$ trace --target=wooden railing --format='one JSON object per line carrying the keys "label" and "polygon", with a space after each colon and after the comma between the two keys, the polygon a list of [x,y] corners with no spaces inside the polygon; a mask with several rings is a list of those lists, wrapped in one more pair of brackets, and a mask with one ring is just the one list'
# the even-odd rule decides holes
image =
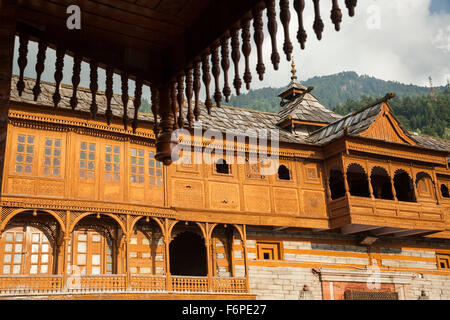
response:
{"label": "wooden railing", "polygon": [[208,290],[208,279],[205,277],[194,277],[176,276],[172,276],[172,287],[173,291],[182,292],[207,292]]}
{"label": "wooden railing", "polygon": [[50,293],[57,292],[61,291],[62,285],[62,276],[56,275],[52,276],[0,276],[0,294],[16,294],[27,293],[25,294],[34,293]]}
{"label": "wooden railing", "polygon": [[228,293],[246,293],[246,278],[228,278],[217,277],[213,278],[213,291],[215,292]]}
{"label": "wooden railing", "polygon": [[166,291],[166,276],[142,275],[130,275],[130,289],[133,291]]}
{"label": "wooden railing", "polygon": [[126,275],[83,275],[79,276],[74,276],[70,279],[68,279],[67,290],[70,292],[113,292],[122,291],[126,290]]}
{"label": "wooden railing", "polygon": [[[166,280],[166,276],[152,275],[130,275],[128,284],[126,275],[89,275],[71,276],[64,285],[62,276],[58,275],[53,276],[0,276],[0,295],[10,296],[12,295],[48,293],[62,294],[67,293],[91,293],[95,292],[99,293],[106,292],[169,292]],[[171,276],[171,292],[185,292],[194,293],[198,292],[231,293],[247,293],[246,278],[226,278],[216,277],[212,278],[211,288],[208,285],[208,277],[203,277]]]}

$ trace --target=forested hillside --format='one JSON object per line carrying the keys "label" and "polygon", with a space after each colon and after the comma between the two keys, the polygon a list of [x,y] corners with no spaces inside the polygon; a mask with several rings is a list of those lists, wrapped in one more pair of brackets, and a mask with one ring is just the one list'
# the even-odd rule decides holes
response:
{"label": "forested hillside", "polygon": [[[338,74],[311,78],[301,83],[307,87],[311,85],[315,88],[312,92],[322,104],[336,112],[344,115],[372,102],[390,92],[394,92],[397,96],[389,102],[400,122],[409,130],[419,132],[430,135],[450,139],[450,86],[436,88],[436,96],[432,98],[430,94],[430,88],[403,84],[397,82],[380,80],[369,76],[359,76],[354,72],[343,72]],[[280,109],[280,99],[278,95],[284,88],[268,88],[251,90],[246,94],[231,97],[228,105],[243,108],[277,113]],[[151,112],[150,104],[144,99],[141,109],[142,112]]]}
{"label": "forested hillside", "polygon": [[[354,72],[342,72],[337,74],[327,76],[313,77],[301,83],[305,86],[314,86],[313,95],[317,97],[322,104],[330,109],[332,109],[339,104],[344,104],[349,99],[358,99],[365,95],[375,97],[383,96],[388,92],[394,92],[400,97],[411,97],[430,93],[430,88],[411,85],[402,84],[398,82],[381,80],[365,75],[360,76]],[[239,96],[232,95],[228,104],[232,106],[272,112],[279,112],[279,100],[278,95],[284,88],[268,88],[251,90],[246,94],[242,94]],[[442,88],[437,88],[437,90],[442,90]]]}

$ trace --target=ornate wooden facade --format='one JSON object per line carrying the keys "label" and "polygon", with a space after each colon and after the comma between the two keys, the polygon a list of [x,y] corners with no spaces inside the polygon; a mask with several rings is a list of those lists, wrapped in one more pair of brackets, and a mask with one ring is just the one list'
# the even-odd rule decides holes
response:
{"label": "ornate wooden facade", "polygon": [[[238,94],[243,84],[249,89],[252,80],[250,60],[253,39],[258,58],[255,70],[259,79],[264,79],[264,12],[271,40],[271,63],[276,70],[281,60],[276,41],[278,16],[284,33],[283,54],[291,61],[293,46],[288,26],[295,10],[299,23],[297,39],[303,50],[308,36],[302,15],[306,4],[314,6],[314,32],[320,41],[325,25],[320,14],[320,1],[287,0],[207,1],[164,0],[160,1],[29,1],[1,0],[0,5],[0,137],[1,199],[0,228],[0,296],[50,295],[61,297],[91,298],[101,292],[137,298],[162,297],[253,298],[271,290],[300,291],[299,298],[309,298],[311,281],[298,288],[260,286],[258,268],[264,268],[263,273],[302,269],[319,279],[323,299],[362,296],[342,289],[357,290],[363,276],[356,271],[378,265],[383,272],[381,290],[392,293],[414,277],[401,273],[406,270],[447,278],[449,271],[450,199],[449,142],[406,132],[395,118],[388,104],[390,95],[344,118],[322,107],[309,89],[299,84],[294,74],[288,87],[279,95],[283,99],[280,114],[267,114],[219,106],[223,96],[227,100],[232,90],[228,73],[232,61],[236,75],[231,83]],[[235,129],[243,131],[250,127],[279,130],[280,149],[269,148],[270,154],[279,156],[278,173],[261,176],[257,163],[229,164],[223,159],[208,165],[172,163],[171,152],[177,144],[194,147],[172,133],[178,127],[193,131],[196,120],[220,131]],[[432,251],[434,256],[396,258],[413,262],[414,268],[390,261],[384,251],[409,246],[409,238],[419,239],[421,249]],[[29,40],[38,42],[36,80],[24,78]],[[55,85],[41,81],[48,48],[56,50]],[[84,18],[81,30],[66,28],[67,6],[77,4]],[[143,85],[151,87],[152,116],[139,113]],[[73,56],[72,86],[61,85],[65,54]],[[233,158],[240,149],[246,157],[261,150],[250,142],[233,144]],[[338,32],[343,16],[338,1],[333,1],[330,19]],[[89,63],[90,89],[79,88],[82,61]],[[19,35],[18,61],[19,77],[12,77],[14,38]],[[98,90],[98,68],[106,70],[106,92]],[[122,95],[113,95],[113,74],[120,75]],[[324,245],[347,246],[344,253],[320,249]],[[345,0],[349,16],[354,16],[357,0]],[[128,79],[135,80],[134,98],[128,97]],[[200,150],[212,144],[206,138],[194,146]],[[207,95],[204,104],[198,100],[202,84]],[[239,59],[245,60],[245,70],[239,70]],[[353,262],[336,262],[345,256]],[[320,263],[309,257],[322,255]],[[428,262],[430,270],[420,266]]]}

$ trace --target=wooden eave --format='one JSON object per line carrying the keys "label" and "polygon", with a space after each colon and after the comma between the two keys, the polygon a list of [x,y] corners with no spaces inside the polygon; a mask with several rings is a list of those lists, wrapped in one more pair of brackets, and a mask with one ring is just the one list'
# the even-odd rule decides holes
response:
{"label": "wooden eave", "polygon": [[423,147],[416,145],[409,145],[397,143],[354,135],[348,135],[339,138],[323,147],[327,159],[339,153],[345,153],[353,151],[358,152],[362,152],[368,154],[373,154],[384,157],[393,158],[399,158],[411,161],[430,163],[446,167],[446,158],[449,153],[445,151],[436,150]]}

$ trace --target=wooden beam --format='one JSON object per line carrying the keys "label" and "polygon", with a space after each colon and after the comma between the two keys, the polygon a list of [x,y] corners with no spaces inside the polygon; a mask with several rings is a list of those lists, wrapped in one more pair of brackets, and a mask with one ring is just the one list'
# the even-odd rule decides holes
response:
{"label": "wooden beam", "polygon": [[440,232],[441,231],[425,230],[412,229],[414,230],[409,230],[395,233],[393,236],[396,237],[400,237],[417,236],[423,236],[431,234]]}
{"label": "wooden beam", "polygon": [[362,225],[350,224],[352,225],[347,225],[341,228],[341,233],[344,234],[352,234],[361,232],[375,229],[379,228],[378,226]]}
{"label": "wooden beam", "polygon": [[11,80],[14,52],[14,48],[16,28],[16,0],[2,0],[0,3],[0,187],[2,184],[3,170],[4,166],[6,143],[8,119],[8,111],[10,102]]}
{"label": "wooden beam", "polygon": [[381,236],[387,235],[402,231],[404,229],[386,227],[382,227],[371,231],[371,234],[378,237]]}

